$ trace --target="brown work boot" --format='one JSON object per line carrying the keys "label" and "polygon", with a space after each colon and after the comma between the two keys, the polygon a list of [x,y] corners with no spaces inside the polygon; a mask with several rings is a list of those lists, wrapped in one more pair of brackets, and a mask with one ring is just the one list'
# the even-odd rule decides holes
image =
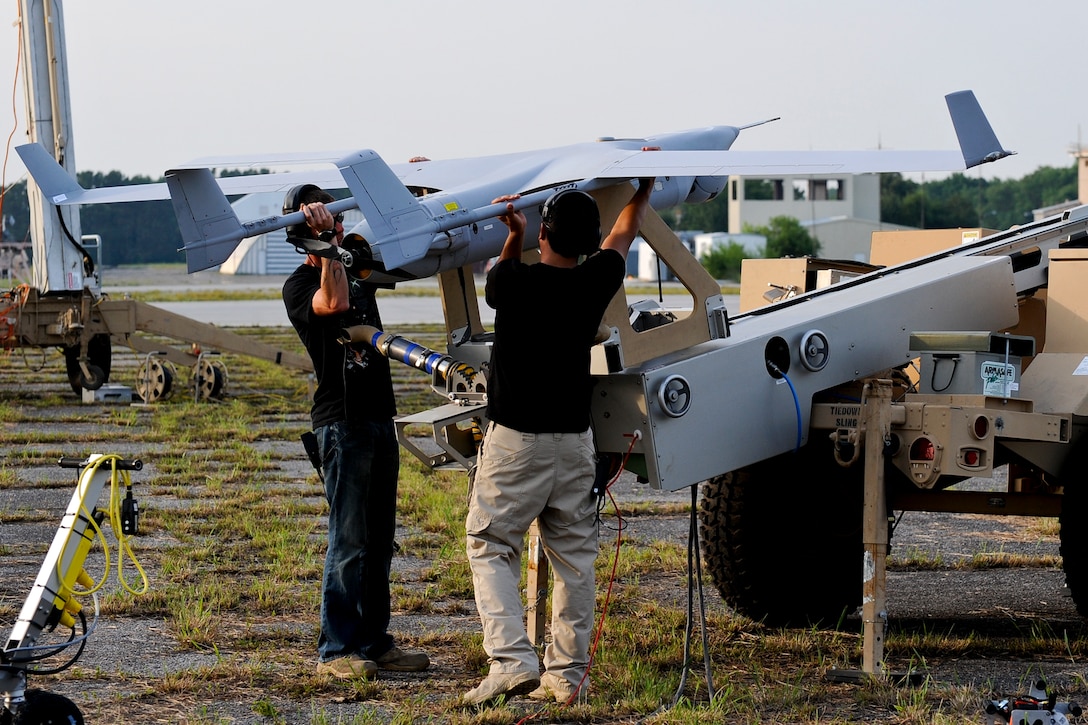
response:
{"label": "brown work boot", "polygon": [[569,685],[565,687],[551,687],[545,684],[540,684],[542,685],[528,694],[529,698],[535,701],[546,702],[555,702],[562,705],[568,704],[585,704],[588,700],[588,685],[583,685],[578,691],[577,695],[572,699],[574,691]]}
{"label": "brown work boot", "polygon": [[406,652],[395,646],[384,654],[377,658],[375,662],[378,668],[392,671],[415,672],[426,670],[430,666],[430,661],[427,655],[421,652]]}
{"label": "brown work boot", "polygon": [[347,680],[358,678],[371,679],[375,676],[378,670],[378,665],[374,662],[364,658],[357,654],[352,654],[347,656],[319,663],[317,669],[318,674],[330,675],[338,679]]}
{"label": "brown work boot", "polygon": [[519,672],[521,673],[496,673],[490,674],[477,686],[462,696],[461,701],[463,705],[481,705],[490,704],[505,696],[507,699],[517,696],[526,694],[536,689],[540,684],[539,676],[535,673]]}

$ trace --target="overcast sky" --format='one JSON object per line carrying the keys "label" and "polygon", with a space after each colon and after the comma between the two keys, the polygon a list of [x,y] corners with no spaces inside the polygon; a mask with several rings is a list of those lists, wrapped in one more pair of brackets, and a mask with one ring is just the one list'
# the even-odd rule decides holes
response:
{"label": "overcast sky", "polygon": [[[1078,141],[1088,146],[1088,62],[1080,36],[1088,25],[1088,1],[1066,0],[1033,3],[1009,0],[812,1],[648,0],[447,1],[247,0],[85,0],[63,3],[75,155],[78,169],[158,176],[175,164],[208,155],[371,148],[393,163],[420,154],[438,159],[518,151],[592,140],[600,136],[639,136],[716,124],[741,125],[780,116],[779,122],[743,131],[733,149],[952,149],[957,145],[943,95],[962,89],[974,90],[1003,145],[1019,155],[982,168],[984,177],[1018,178],[1042,166],[1067,167]],[[0,50],[0,77],[16,83],[18,2],[8,2]],[[15,107],[3,127],[12,147],[26,141],[22,77],[14,87]],[[25,173],[12,151],[4,172],[9,184]]]}

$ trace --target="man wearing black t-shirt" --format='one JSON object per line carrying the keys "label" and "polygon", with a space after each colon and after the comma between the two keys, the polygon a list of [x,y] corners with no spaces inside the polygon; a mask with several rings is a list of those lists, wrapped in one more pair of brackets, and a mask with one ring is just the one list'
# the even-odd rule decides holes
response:
{"label": "man wearing black t-shirt", "polygon": [[[349,275],[340,261],[311,255],[285,281],[282,294],[289,318],[311,358],[317,380],[311,415],[329,511],[328,547],[323,575],[317,672],[343,679],[372,678],[378,670],[421,671],[430,665],[426,654],[399,650],[388,630],[390,619],[389,577],[394,541],[399,455],[393,420],[396,410],[388,359],[365,343],[343,344],[338,340],[345,327],[366,324],[382,329],[372,285]],[[293,188],[284,199],[284,214],[303,210],[306,222],[288,228],[288,237],[315,239],[337,246],[343,241],[342,215],[332,215],[325,206],[334,198],[313,184]]]}
{"label": "man wearing black t-shirt", "polygon": [[[528,265],[521,262],[526,218],[511,202],[518,196],[502,196],[493,203],[507,202],[507,212],[499,217],[510,229],[499,259],[487,275],[485,301],[496,310],[494,337],[488,380],[488,424],[478,458],[466,522],[467,550],[483,632],[483,645],[490,661],[489,674],[461,699],[468,706],[528,693],[534,699],[568,702],[585,697],[588,687],[588,653],[595,606],[594,562],[597,554],[596,499],[590,494],[595,473],[595,448],[590,427],[590,351],[607,305],[624,281],[626,255],[642,224],[654,182],[643,178],[602,245],[599,210],[593,197],[572,188],[552,195],[542,209],[539,237],[540,263]],[[526,631],[519,581],[523,540],[534,518],[538,523],[542,544],[554,574],[550,641],[544,656],[544,671]]]}

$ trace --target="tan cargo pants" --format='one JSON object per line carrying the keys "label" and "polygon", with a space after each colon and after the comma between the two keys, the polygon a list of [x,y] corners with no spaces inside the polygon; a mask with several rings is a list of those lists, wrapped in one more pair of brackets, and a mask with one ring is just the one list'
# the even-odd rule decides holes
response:
{"label": "tan cargo pants", "polygon": [[537,518],[543,547],[554,576],[552,597],[551,638],[544,655],[544,684],[567,691],[577,685],[585,673],[595,608],[594,564],[597,553],[596,499],[591,491],[595,470],[595,455],[591,432],[528,434],[491,423],[488,427],[478,460],[466,523],[467,553],[473,577],[475,599],[483,627],[483,645],[490,662],[490,673],[539,672],[540,663],[525,628],[525,606],[520,587],[521,559],[528,527]]}

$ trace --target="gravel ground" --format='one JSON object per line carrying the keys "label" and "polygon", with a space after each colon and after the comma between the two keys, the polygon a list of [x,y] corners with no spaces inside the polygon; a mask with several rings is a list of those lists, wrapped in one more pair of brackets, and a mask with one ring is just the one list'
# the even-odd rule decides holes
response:
{"label": "gravel ground", "polygon": [[[1057,555],[1055,536],[1037,534],[1013,518],[942,514],[914,513],[903,516],[893,538],[894,551],[940,557],[945,564],[932,571],[893,570],[888,572],[887,605],[890,632],[956,633],[967,630],[998,636],[1032,637],[1038,629],[1053,632],[1068,630],[1074,638],[1083,636],[1084,626],[1064,588],[1062,572],[1051,568],[955,569],[955,561],[987,552]],[[38,678],[33,683],[82,703],[115,701],[119,694],[140,692],[143,683],[214,664],[232,656],[230,652],[198,651],[180,647],[163,621],[127,617],[122,621],[102,619],[78,664],[86,670],[119,675],[88,679]],[[1026,692],[1027,683],[1043,677],[1065,699],[1088,701],[1083,663],[1063,658],[1038,659],[977,657],[968,650],[955,657],[924,662],[889,661],[890,673],[921,672],[934,680],[1012,696]],[[0,604],[9,606],[23,598],[40,565],[40,556],[20,556],[20,542],[49,540],[55,529],[47,524],[0,525],[0,565],[5,573],[0,588]],[[406,639],[446,632],[478,633],[479,621],[469,601],[432,615],[396,614],[394,627]],[[462,668],[442,651],[430,651],[434,664],[431,673],[384,673],[386,687],[402,687],[409,693],[429,692],[431,697],[447,697],[458,692],[434,679]],[[687,542],[690,522],[686,515],[632,517],[627,519],[624,540]],[[683,504],[690,500],[690,491],[655,492],[625,476],[612,488],[621,509],[639,500]],[[222,701],[205,703],[215,722],[269,723],[253,712],[251,699],[233,700],[225,693]],[[664,574],[657,583],[641,582],[662,602],[682,609],[687,594],[682,574]],[[65,488],[40,491],[33,502],[22,498],[17,505],[62,509],[69,495]],[[357,703],[329,703],[323,711],[333,722],[349,722],[361,712]],[[394,568],[401,580],[411,582],[427,563],[403,555],[394,561]],[[165,699],[159,722],[198,722],[186,718],[188,704]],[[285,703],[277,703],[282,722],[312,722],[312,713],[296,703],[294,711]],[[706,577],[707,597],[710,613],[728,611]],[[367,722],[383,722],[379,705],[370,702]],[[155,547],[155,534],[139,539],[141,550]],[[11,497],[0,491],[0,512],[13,506]],[[860,631],[860,620],[855,616],[847,631]],[[164,505],[153,499],[142,501],[143,506]],[[848,662],[845,675],[862,664]],[[42,467],[37,475],[56,475]],[[304,466],[293,475],[305,477]],[[176,706],[177,720],[169,716]]]}

